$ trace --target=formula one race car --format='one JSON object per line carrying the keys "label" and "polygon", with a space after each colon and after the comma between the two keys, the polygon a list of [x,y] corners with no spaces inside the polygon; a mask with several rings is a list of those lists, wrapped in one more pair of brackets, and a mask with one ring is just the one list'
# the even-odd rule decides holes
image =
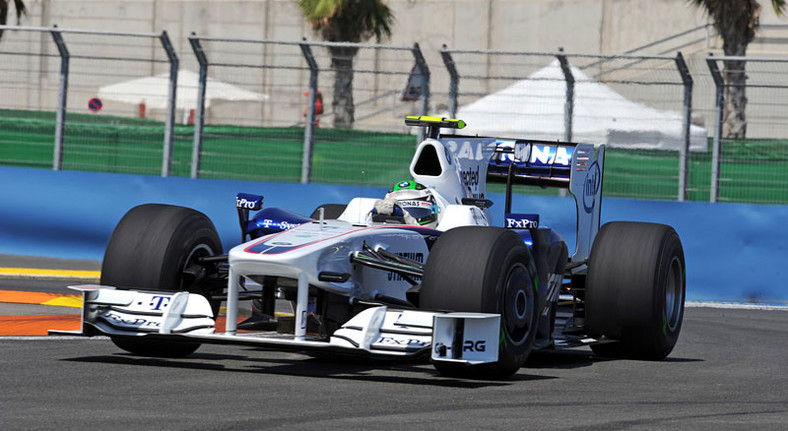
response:
{"label": "formula one race car", "polygon": [[[685,265],[681,241],[672,227],[649,223],[611,222],[599,229],[604,148],[581,144],[440,134],[440,130],[464,128],[463,121],[433,117],[407,117],[406,125],[426,127],[427,138],[417,147],[410,169],[412,178],[397,183],[383,199],[358,197],[346,205],[323,204],[309,218],[279,208],[262,208],[263,196],[239,194],[236,200],[243,241],[225,255],[213,223],[201,212],[181,207],[151,204],[132,208],[118,224],[107,246],[101,273],[101,286],[75,286],[84,296],[81,336],[108,335],[118,347],[135,354],[171,357],[191,355],[202,343],[239,344],[306,352],[357,355],[378,358],[429,358],[442,375],[506,376],[516,372],[534,349],[589,345],[597,355],[662,360],[672,351],[681,329],[685,294]],[[511,214],[512,188],[521,185],[565,188],[575,198],[577,209],[577,242],[572,257],[560,233],[541,225],[539,214]],[[506,183],[505,227],[490,227],[492,202],[486,198],[486,182]],[[221,302],[226,302],[225,332],[214,332]],[[251,305],[252,317],[240,323],[240,302]],[[293,307],[289,316],[276,311],[287,302]]]}

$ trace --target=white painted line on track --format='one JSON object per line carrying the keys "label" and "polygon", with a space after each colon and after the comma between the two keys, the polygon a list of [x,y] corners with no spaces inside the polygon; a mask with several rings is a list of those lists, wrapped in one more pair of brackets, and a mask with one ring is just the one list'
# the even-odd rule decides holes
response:
{"label": "white painted line on track", "polygon": [[788,305],[783,306],[779,305],[753,304],[736,303],[714,302],[686,302],[684,307],[693,308],[707,308],[730,309],[756,310],[779,311],[788,311]]}
{"label": "white painted line on track", "polygon": [[44,335],[39,336],[0,336],[0,341],[4,341],[8,340],[13,341],[55,341],[66,340],[64,341],[82,340],[101,341],[110,340],[110,338],[106,336],[94,336],[90,337],[84,336],[69,336],[49,335],[51,336]]}

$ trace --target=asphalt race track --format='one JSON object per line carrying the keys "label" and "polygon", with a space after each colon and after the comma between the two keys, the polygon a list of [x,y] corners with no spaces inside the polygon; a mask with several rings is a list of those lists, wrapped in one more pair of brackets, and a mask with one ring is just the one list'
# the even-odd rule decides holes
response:
{"label": "asphalt race track", "polygon": [[[693,430],[786,429],[788,422],[788,310],[735,309],[692,307],[687,309],[680,341],[669,359],[663,362],[595,359],[588,348],[535,354],[513,378],[507,381],[463,380],[440,377],[429,364],[395,363],[358,363],[310,358],[306,355],[259,350],[245,347],[205,345],[188,359],[161,359],[138,357],[123,353],[106,338],[38,337],[0,337],[0,384],[2,388],[0,418],[3,429],[170,429],[197,430],[224,429],[365,429],[388,430],[419,429],[527,429],[630,430],[676,429]],[[61,289],[55,281],[3,279],[0,290],[19,285],[21,290],[53,291]],[[0,311],[14,310],[1,304]]]}

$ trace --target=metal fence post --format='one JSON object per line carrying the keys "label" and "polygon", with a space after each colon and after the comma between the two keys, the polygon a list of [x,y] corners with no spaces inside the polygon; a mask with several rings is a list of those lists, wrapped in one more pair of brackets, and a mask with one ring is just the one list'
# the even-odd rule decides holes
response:
{"label": "metal fence post", "polygon": [[[420,115],[427,115],[429,107],[430,89],[429,85],[430,83],[430,72],[426,62],[421,51],[418,43],[414,43],[412,51],[416,63],[416,67],[418,68],[421,75],[424,76],[424,81],[423,90],[421,96],[421,110]],[[418,135],[418,142],[421,142],[425,137],[424,128],[421,128]]]}
{"label": "metal fence post", "polygon": [[174,143],[174,132],[176,108],[177,86],[177,81],[179,65],[179,61],[166,31],[163,30],[159,38],[170,62],[170,85],[168,93],[168,102],[163,151],[161,177],[167,177],[171,174],[173,149]]}
{"label": "metal fence post", "polygon": [[430,89],[430,71],[425,59],[421,51],[418,43],[414,43],[413,52],[417,67],[419,68],[421,73],[425,78],[421,104],[421,115],[426,115],[429,109]]}
{"label": "metal fence post", "polygon": [[57,171],[62,170],[64,146],[64,134],[65,128],[69,69],[69,62],[70,58],[69,53],[61,34],[55,25],[50,32],[55,43],[58,49],[61,60],[60,78],[56,122],[54,147],[53,158],[53,170]]}
{"label": "metal fence post", "polygon": [[678,52],[676,58],[676,64],[684,85],[683,106],[683,118],[682,129],[684,144],[680,149],[679,154],[679,170],[678,201],[684,201],[688,198],[687,193],[689,173],[690,143],[690,135],[692,100],[693,80],[682,54]]}
{"label": "metal fence post", "polygon": [[710,53],[706,61],[711,73],[716,87],[713,148],[711,168],[710,202],[717,202],[719,197],[720,161],[723,118],[724,88],[724,81],[716,61]]}
{"label": "metal fence post", "polygon": [[205,97],[207,78],[208,61],[204,51],[195,33],[192,33],[188,38],[191,46],[198,61],[199,65],[198,97],[195,118],[190,178],[194,179],[198,178],[201,165],[202,141],[202,137],[204,125]]}
{"label": "metal fence post", "polygon": [[317,98],[318,80],[319,69],[309,45],[305,41],[299,44],[310,70],[309,87],[306,124],[305,129],[304,136],[301,183],[306,184],[311,181],[312,165],[312,156],[314,145],[315,123],[316,118],[315,103]]}
{"label": "metal fence post", "polygon": [[[574,96],[574,88],[575,80],[565,54],[557,54],[556,57],[558,60],[565,78],[566,86],[566,96],[564,108],[564,138],[565,142],[571,142],[572,140]],[[563,52],[563,48],[559,48],[559,52]]]}
{"label": "metal fence post", "polygon": [[457,110],[458,89],[459,75],[457,71],[456,66],[450,52],[447,50],[447,46],[444,44],[441,49],[440,53],[444,64],[450,76],[449,93],[449,114],[451,118],[456,118]]}

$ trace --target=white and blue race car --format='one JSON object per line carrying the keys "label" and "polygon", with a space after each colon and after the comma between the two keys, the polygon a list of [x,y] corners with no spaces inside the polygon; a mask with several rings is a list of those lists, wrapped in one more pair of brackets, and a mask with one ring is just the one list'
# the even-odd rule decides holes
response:
{"label": "white and blue race car", "polygon": [[[433,117],[408,117],[405,124],[427,128],[427,138],[418,146],[409,169],[413,178],[397,183],[383,199],[358,197],[345,204],[321,204],[309,218],[279,208],[262,208],[263,196],[239,194],[236,200],[243,241],[225,255],[213,224],[203,213],[187,208],[149,203],[131,209],[118,224],[107,246],[99,286],[75,286],[83,295],[81,336],[107,335],[119,347],[134,354],[173,357],[190,355],[203,343],[252,345],[313,353],[332,353],[383,358],[429,358],[442,375],[505,376],[515,373],[533,350],[588,345],[598,355],[659,360],[668,356],[677,341],[683,317],[685,290],[685,264],[680,238],[670,226],[646,223],[614,222],[599,227],[605,147],[581,144],[440,134],[441,129],[462,129],[463,121]],[[539,214],[511,214],[512,188],[521,185],[565,188],[577,203],[577,242],[572,256],[560,233],[539,224]],[[492,202],[486,197],[487,182],[506,183],[505,227],[490,227]],[[227,304],[224,332],[214,330],[221,303]],[[252,317],[239,324],[240,303],[251,303]],[[293,308],[289,317],[277,312],[277,306],[289,302]]]}

